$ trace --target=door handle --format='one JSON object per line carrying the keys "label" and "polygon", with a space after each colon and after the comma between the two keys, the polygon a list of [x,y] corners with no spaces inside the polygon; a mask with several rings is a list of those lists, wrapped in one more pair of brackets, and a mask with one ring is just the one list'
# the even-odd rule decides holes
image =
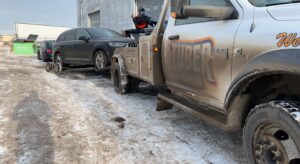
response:
{"label": "door handle", "polygon": [[235,48],[233,54],[234,52],[234,56],[239,56],[243,55],[243,51],[242,48]]}
{"label": "door handle", "polygon": [[178,35],[171,35],[173,36],[169,36],[168,39],[171,40],[177,40],[181,37]]}

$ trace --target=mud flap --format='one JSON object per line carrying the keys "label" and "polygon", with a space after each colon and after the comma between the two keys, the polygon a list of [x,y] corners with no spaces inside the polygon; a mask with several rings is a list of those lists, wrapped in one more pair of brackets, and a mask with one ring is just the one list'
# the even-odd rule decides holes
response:
{"label": "mud flap", "polygon": [[173,104],[170,103],[160,98],[157,99],[157,104],[156,111],[160,111],[171,110],[173,108]]}

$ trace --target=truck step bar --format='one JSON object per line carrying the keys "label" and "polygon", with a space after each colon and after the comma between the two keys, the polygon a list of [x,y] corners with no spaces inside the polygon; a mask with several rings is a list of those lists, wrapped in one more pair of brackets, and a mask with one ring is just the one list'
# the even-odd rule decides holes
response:
{"label": "truck step bar", "polygon": [[223,113],[212,110],[207,106],[203,105],[197,105],[188,101],[187,100],[183,98],[170,93],[160,93],[157,97],[169,103],[174,105],[187,112],[192,114],[201,119],[213,125],[225,130],[227,129],[226,124],[226,115]]}

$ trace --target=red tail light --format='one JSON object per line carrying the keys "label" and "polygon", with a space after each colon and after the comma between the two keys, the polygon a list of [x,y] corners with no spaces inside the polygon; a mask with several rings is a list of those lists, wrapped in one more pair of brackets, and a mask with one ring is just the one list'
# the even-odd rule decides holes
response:
{"label": "red tail light", "polygon": [[47,54],[52,54],[52,50],[50,49],[48,49],[46,50]]}
{"label": "red tail light", "polygon": [[147,27],[148,25],[148,23],[147,22],[143,22],[143,23],[136,24],[137,29],[143,29]]}

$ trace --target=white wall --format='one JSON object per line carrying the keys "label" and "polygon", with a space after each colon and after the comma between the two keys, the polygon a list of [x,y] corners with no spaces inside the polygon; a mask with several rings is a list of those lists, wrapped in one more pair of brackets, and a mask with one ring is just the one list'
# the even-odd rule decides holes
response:
{"label": "white wall", "polygon": [[31,34],[39,35],[38,40],[38,41],[47,40],[56,40],[59,35],[63,32],[73,28],[63,27],[49,26],[45,25],[27,24],[17,23],[15,29],[16,27],[16,32],[18,40],[19,39],[25,39]]}

